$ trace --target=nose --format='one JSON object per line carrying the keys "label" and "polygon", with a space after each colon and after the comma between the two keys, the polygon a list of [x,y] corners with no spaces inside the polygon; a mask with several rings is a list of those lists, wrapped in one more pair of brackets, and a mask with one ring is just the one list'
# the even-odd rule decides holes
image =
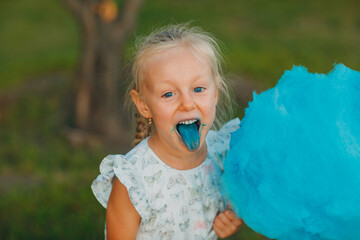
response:
{"label": "nose", "polygon": [[180,110],[183,111],[190,111],[194,109],[195,108],[195,104],[194,100],[190,94],[183,94],[181,95]]}

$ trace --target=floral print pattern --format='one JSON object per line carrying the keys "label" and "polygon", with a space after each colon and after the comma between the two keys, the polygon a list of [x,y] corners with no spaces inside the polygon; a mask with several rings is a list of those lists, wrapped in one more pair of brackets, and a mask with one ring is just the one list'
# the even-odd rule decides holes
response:
{"label": "floral print pattern", "polygon": [[205,140],[208,146],[208,156],[200,166],[187,170],[180,170],[174,169],[162,162],[151,149],[148,144],[148,138],[144,140],[125,155],[110,155],[105,158],[100,165],[100,174],[93,182],[91,187],[96,198],[106,208],[114,177],[118,178],[127,189],[132,203],[141,217],[141,221],[138,234],[136,239],[218,239],[212,228],[213,220],[217,214],[225,209],[225,203],[220,191],[220,180],[223,169],[223,162],[229,148],[230,134],[239,127],[240,119],[235,119],[225,124],[218,132],[210,130]]}

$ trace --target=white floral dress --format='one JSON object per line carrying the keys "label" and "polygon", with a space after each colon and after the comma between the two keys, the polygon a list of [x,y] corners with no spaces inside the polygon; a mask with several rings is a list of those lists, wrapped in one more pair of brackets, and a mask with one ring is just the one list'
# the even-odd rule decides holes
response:
{"label": "white floral dress", "polygon": [[109,155],[101,162],[100,169],[101,174],[94,180],[91,186],[94,194],[100,203],[106,208],[115,175],[128,190],[130,200],[141,217],[141,222],[136,239],[149,239],[153,240],[170,239],[198,240],[203,239],[218,239],[212,227],[213,221],[217,214],[225,209],[225,203],[220,190],[220,180],[223,169],[223,162],[229,149],[230,133],[236,130],[239,126],[239,119],[235,119],[225,124],[219,131],[209,131],[206,140],[208,148],[208,155],[202,164],[195,168],[187,170],[177,170],[167,165],[157,157],[148,144],[148,138],[145,139],[125,155]]}

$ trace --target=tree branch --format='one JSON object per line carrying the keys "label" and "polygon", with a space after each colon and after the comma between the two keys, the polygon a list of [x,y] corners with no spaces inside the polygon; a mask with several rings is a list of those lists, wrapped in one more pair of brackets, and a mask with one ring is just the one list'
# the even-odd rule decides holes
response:
{"label": "tree branch", "polygon": [[121,38],[126,35],[127,32],[131,31],[134,27],[136,21],[135,21],[141,6],[143,2],[143,0],[127,0],[124,5],[123,9],[116,20],[114,30],[114,34],[118,39]]}
{"label": "tree branch", "polygon": [[81,2],[82,1],[76,0],[61,0],[75,15],[76,16],[81,13],[81,10],[83,6]]}

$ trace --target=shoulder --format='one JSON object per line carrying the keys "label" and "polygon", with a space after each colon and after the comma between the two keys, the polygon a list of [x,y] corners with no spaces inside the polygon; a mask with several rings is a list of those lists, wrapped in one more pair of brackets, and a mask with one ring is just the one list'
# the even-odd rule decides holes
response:
{"label": "shoulder", "polygon": [[100,173],[96,179],[93,182],[91,186],[93,192],[98,201],[106,208],[108,203],[109,197],[112,190],[114,180],[118,179],[127,190],[131,201],[133,205],[141,216],[144,217],[145,201],[144,199],[146,190],[145,187],[146,176],[151,176],[156,170],[158,163],[149,150],[146,139],[142,141],[125,155],[118,154],[114,155],[109,155],[103,159],[100,165]]}
{"label": "shoulder", "polygon": [[136,164],[138,164],[138,159],[142,159],[139,157],[142,153],[142,147],[135,146],[130,152],[125,155],[118,154],[110,155],[106,156],[101,162],[99,167],[100,173],[97,177],[92,183],[91,187],[94,194],[98,201],[106,208],[110,193],[112,189],[112,184],[116,176],[126,187],[126,183],[131,183],[132,179],[136,178],[136,171],[137,169]]}
{"label": "shoulder", "polygon": [[133,158],[138,158],[140,156],[146,155],[148,150],[148,138],[145,138],[130,150],[125,156],[130,159]]}
{"label": "shoulder", "polygon": [[208,147],[208,156],[221,168],[219,169],[223,169],[223,163],[226,156],[230,148],[230,144],[231,134],[240,128],[240,121],[238,118],[234,118],[236,119],[231,120],[223,125],[221,129],[217,131],[211,130],[209,132],[206,138],[206,142]]}
{"label": "shoulder", "polygon": [[100,173],[92,183],[91,188],[95,196],[100,203],[104,208],[107,208],[108,200],[112,189],[112,185],[115,178],[115,176],[119,175],[119,172],[123,172],[122,178],[130,178],[132,173],[131,166],[128,159],[123,155],[118,154],[116,155],[109,155],[104,158],[101,162],[99,169]]}
{"label": "shoulder", "polygon": [[214,130],[210,130],[206,138],[207,143],[210,147],[214,145],[229,145],[231,134],[235,131],[240,128],[240,122],[239,118],[235,118],[226,123],[222,126],[220,130],[216,131]]}
{"label": "shoulder", "polygon": [[147,143],[147,139],[145,139],[139,143],[134,147],[130,151],[124,155],[118,154],[113,155],[109,155],[103,159],[100,165],[100,173],[102,169],[113,170],[117,176],[119,171],[127,171],[127,172],[131,171],[135,172],[139,171],[143,165],[143,162],[152,157]]}

